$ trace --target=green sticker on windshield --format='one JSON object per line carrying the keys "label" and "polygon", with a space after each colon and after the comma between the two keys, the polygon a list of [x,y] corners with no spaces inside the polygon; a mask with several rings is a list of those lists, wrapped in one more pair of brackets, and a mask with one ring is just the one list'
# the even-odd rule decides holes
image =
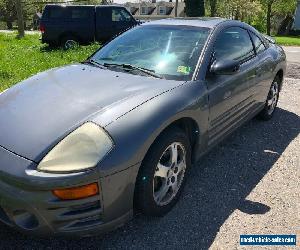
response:
{"label": "green sticker on windshield", "polygon": [[188,75],[190,73],[191,69],[191,67],[187,66],[178,66],[177,71],[178,73],[187,74]]}

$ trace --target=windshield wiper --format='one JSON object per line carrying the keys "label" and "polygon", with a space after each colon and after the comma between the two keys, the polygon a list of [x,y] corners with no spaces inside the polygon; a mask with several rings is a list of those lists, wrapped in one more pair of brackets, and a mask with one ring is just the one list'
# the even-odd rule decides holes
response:
{"label": "windshield wiper", "polygon": [[120,67],[126,70],[136,70],[146,74],[153,77],[163,79],[163,77],[155,72],[156,71],[148,69],[141,67],[136,66],[129,64],[125,64],[109,63],[104,63],[103,66],[108,67]]}
{"label": "windshield wiper", "polygon": [[93,65],[104,69],[108,67],[104,67],[106,66],[98,62],[93,59],[90,59],[83,62],[84,63],[92,64]]}

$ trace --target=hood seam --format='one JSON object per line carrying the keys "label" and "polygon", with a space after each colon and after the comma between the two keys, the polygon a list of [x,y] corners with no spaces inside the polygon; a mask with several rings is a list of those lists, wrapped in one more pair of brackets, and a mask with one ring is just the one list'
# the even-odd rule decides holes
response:
{"label": "hood seam", "polygon": [[116,121],[129,113],[139,107],[148,102],[157,97],[173,90],[177,88],[182,86],[188,82],[187,81],[183,82],[183,83],[176,86],[168,90],[162,92],[156,95],[141,103],[136,106],[128,111],[126,111],[126,112],[119,116],[115,119],[109,122],[108,124],[104,125],[104,129],[105,128],[110,125]]}

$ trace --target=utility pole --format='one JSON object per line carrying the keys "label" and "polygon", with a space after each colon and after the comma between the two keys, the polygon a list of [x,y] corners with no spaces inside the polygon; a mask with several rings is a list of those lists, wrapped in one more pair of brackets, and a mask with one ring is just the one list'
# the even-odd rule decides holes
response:
{"label": "utility pole", "polygon": [[24,30],[24,24],[23,11],[21,3],[21,0],[15,0],[15,5],[17,14],[18,24],[18,37],[20,38],[24,37],[25,33]]}

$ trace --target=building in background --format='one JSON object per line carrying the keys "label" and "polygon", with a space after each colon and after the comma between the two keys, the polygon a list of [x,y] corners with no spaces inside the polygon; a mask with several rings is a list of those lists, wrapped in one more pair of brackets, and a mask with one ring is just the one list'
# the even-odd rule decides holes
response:
{"label": "building in background", "polygon": [[[123,5],[131,12],[131,13],[136,19],[143,20],[157,20],[159,19],[175,17],[175,2],[163,2],[165,1],[156,2],[155,0],[151,2],[144,2],[134,3],[128,2]],[[178,5],[177,12],[177,16],[180,17],[184,17],[185,15],[185,4],[183,1],[179,0]]]}

